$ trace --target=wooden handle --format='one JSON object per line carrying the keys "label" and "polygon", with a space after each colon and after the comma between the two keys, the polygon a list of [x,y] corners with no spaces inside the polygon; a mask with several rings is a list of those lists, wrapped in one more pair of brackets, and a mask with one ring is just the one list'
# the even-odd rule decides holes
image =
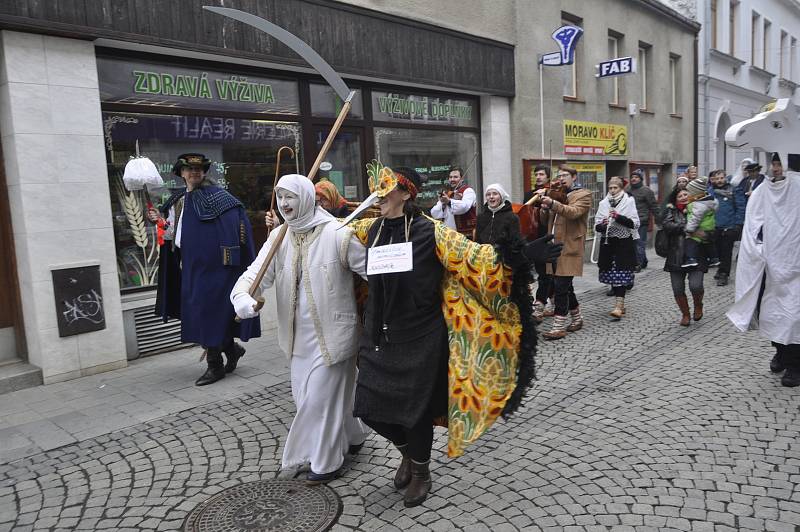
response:
{"label": "wooden handle", "polygon": [[272,260],[286,233],[288,228],[288,224],[284,223],[281,228],[270,249],[265,260],[254,279],[248,292],[251,297],[256,298],[256,294],[259,293],[260,285]]}

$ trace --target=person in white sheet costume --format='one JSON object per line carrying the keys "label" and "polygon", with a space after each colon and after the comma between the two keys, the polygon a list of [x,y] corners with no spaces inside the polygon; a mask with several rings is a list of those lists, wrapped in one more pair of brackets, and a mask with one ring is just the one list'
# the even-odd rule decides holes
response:
{"label": "person in white sheet costume", "polygon": [[[357,370],[356,365],[357,341],[360,330],[354,291],[353,272],[365,278],[365,249],[348,228],[337,229],[339,225],[333,216],[315,205],[315,187],[306,176],[292,174],[281,177],[276,188],[278,209],[288,225],[288,230],[264,276],[260,289],[276,285],[279,345],[291,361],[291,387],[297,411],[288,435],[282,458],[282,469],[289,470],[309,462],[311,469],[306,478],[308,483],[327,482],[337,476],[347,453],[358,452],[369,431],[352,413]],[[273,230],[255,260],[237,282],[231,294],[231,300],[238,316],[243,319],[255,316],[255,300],[247,293],[280,230]]]}
{"label": "person in white sheet costume", "polygon": [[796,171],[784,172],[784,176],[767,178],[752,194],[747,205],[736,274],[736,302],[726,315],[740,331],[755,328],[776,347],[776,352],[769,367],[775,374],[785,370],[781,381],[783,386],[792,387],[800,385],[800,251],[800,216],[798,212],[800,197],[800,156],[789,154],[789,168]]}

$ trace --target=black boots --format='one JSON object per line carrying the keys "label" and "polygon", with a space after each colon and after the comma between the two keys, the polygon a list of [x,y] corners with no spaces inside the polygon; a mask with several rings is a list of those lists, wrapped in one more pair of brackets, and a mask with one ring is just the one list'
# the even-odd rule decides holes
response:
{"label": "black boots", "polygon": [[781,379],[781,384],[785,387],[795,387],[800,386],[800,369],[791,368],[787,368],[784,374]]}
{"label": "black boots", "polygon": [[773,373],[778,373],[782,372],[786,368],[783,362],[780,352],[776,352],[776,353],[771,360],[770,365],[770,371]]}
{"label": "black boots", "polygon": [[417,506],[424,502],[432,487],[432,483],[429,468],[430,460],[420,463],[410,460],[411,480],[405,493],[404,498],[404,506],[408,508]]}
{"label": "black boots", "polygon": [[214,383],[224,378],[225,376],[225,370],[223,363],[222,353],[220,349],[212,348],[208,348],[206,356],[208,367],[206,371],[196,382],[196,386],[202,386]]}
{"label": "black boots", "polygon": [[224,367],[225,369],[225,373],[231,373],[236,369],[239,359],[243,357],[246,351],[244,347],[234,341],[228,347],[223,350],[227,360]]}
{"label": "black boots", "polygon": [[402,459],[394,478],[394,484],[397,489],[402,489],[408,485],[411,481],[411,460],[407,455],[408,444],[396,447],[402,453]]}
{"label": "black boots", "polygon": [[729,279],[729,275],[725,273],[719,273],[718,276],[716,284],[718,286],[724,286],[728,285]]}

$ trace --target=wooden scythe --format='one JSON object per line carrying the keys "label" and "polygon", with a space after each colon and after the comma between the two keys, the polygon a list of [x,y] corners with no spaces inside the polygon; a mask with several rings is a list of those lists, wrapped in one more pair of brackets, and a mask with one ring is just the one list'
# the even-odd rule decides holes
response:
{"label": "wooden scythe", "polygon": [[[344,102],[343,106],[324,143],[307,177],[313,182],[320,165],[326,156],[342,124],[350,110],[352,99],[355,95],[355,91],[350,90],[342,79],[324,59],[306,43],[288,31],[260,17],[236,9],[204,5],[203,9],[240,21],[268,34],[291,48],[315,69],[329,84]],[[254,308],[257,313],[264,306],[264,299],[260,292],[260,286],[264,276],[280,245],[288,229],[288,224],[284,223],[275,238],[265,259],[248,292],[258,302]],[[271,207],[274,207],[274,187]]]}

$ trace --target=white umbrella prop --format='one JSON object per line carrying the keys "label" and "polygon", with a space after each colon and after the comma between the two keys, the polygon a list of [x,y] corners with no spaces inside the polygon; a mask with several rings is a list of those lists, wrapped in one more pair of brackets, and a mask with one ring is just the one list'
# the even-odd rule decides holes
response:
{"label": "white umbrella prop", "polygon": [[123,176],[123,183],[126,189],[131,192],[140,190],[144,190],[147,202],[147,209],[153,208],[152,201],[147,186],[159,188],[164,186],[164,182],[154,163],[147,157],[139,155],[138,144],[138,140],[136,143],[136,156],[132,157],[126,165]]}

